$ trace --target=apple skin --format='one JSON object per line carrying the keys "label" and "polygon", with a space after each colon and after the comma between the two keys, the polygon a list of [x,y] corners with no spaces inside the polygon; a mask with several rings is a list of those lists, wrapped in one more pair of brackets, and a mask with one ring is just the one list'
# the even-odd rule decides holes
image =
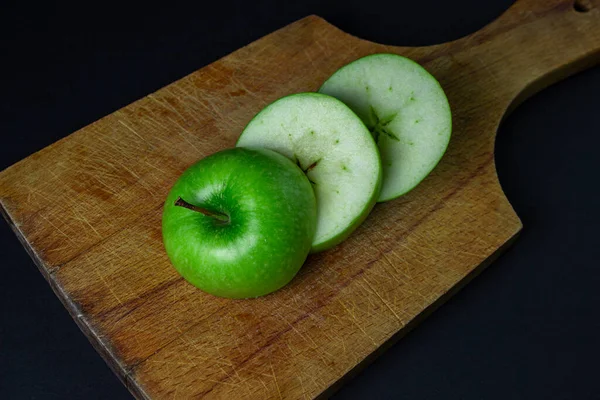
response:
{"label": "apple skin", "polygon": [[[176,270],[189,282],[207,293],[226,298],[252,298],[268,294],[286,285],[296,274],[304,262],[309,252],[316,227],[317,209],[313,189],[303,171],[287,158],[273,151],[265,149],[235,148],[218,152],[199,161],[184,172],[174,185],[165,201],[162,224],[164,245],[168,256]],[[179,197],[193,205],[229,216],[229,221],[225,222],[192,210],[174,205]]]}

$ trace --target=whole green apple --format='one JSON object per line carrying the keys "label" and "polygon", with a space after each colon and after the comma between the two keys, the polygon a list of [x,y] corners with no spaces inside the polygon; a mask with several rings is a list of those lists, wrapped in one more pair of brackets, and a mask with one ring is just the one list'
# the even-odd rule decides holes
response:
{"label": "whole green apple", "polygon": [[309,180],[300,168],[284,156],[266,149],[235,148],[216,153],[201,160],[185,171],[172,188],[165,202],[162,222],[164,243],[167,254],[177,271],[191,284],[213,295],[230,298],[250,298],[267,294],[284,286],[295,276],[308,255],[316,228],[316,200]]}

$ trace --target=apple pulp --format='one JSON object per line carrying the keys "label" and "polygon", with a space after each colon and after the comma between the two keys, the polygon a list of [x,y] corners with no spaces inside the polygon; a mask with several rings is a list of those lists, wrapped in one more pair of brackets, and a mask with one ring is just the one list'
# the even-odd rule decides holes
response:
{"label": "apple pulp", "polygon": [[337,70],[320,88],[319,92],[333,96],[345,103],[361,118],[372,134],[380,150],[383,172],[383,183],[378,202],[394,199],[408,192],[418,185],[435,167],[445,152],[449,142],[452,128],[451,110],[446,95],[437,80],[417,63],[407,58],[392,54],[376,54],[361,58]]}
{"label": "apple pulp", "polygon": [[344,240],[364,221],[376,202],[381,186],[381,162],[375,142],[363,122],[345,105],[333,97],[315,93],[301,93],[284,97],[272,103],[256,115],[245,128],[235,146],[268,148],[286,156],[300,167],[306,174],[313,186],[317,202],[317,226],[312,245],[312,252],[324,250],[334,246]]}

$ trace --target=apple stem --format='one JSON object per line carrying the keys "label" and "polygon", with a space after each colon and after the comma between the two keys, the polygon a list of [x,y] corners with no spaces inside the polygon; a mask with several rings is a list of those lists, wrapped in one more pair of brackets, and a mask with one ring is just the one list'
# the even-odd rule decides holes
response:
{"label": "apple stem", "polygon": [[174,204],[175,206],[179,206],[202,214],[213,218],[217,220],[225,223],[229,222],[229,217],[225,214],[211,211],[201,207],[191,204],[187,202],[180,197],[178,197]]}
{"label": "apple stem", "polygon": [[304,171],[306,173],[316,167],[318,163],[321,160],[317,160],[307,167]]}

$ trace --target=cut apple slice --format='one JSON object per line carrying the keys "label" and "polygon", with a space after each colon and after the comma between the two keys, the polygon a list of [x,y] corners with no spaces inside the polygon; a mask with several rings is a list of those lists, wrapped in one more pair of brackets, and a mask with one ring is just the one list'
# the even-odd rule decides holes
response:
{"label": "cut apple slice", "polygon": [[361,118],[372,134],[380,149],[383,171],[383,184],[378,200],[380,202],[393,199],[407,193],[420,183],[435,167],[445,152],[449,142],[452,128],[451,112],[446,95],[437,80],[416,62],[404,57],[392,54],[376,54],[361,58],[339,69],[320,87],[319,92],[333,96],[345,103]]}
{"label": "cut apple slice", "polygon": [[380,158],[377,147],[370,133],[361,120],[345,105],[333,97],[316,93],[301,93],[284,97],[274,102],[258,113],[246,127],[237,142],[237,147],[259,147],[271,149],[290,158],[302,168],[313,185],[317,202],[317,227],[311,251],[315,252],[324,250],[334,246],[344,240],[367,216],[376,202],[381,186],[382,175]]}

